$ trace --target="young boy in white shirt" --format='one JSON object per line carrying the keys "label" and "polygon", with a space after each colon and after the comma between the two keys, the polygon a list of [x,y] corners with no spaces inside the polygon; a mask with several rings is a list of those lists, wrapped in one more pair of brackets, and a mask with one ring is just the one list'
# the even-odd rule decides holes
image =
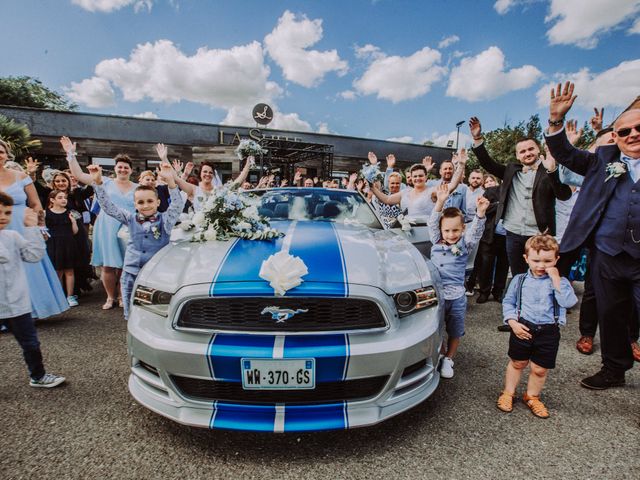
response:
{"label": "young boy in white shirt", "polygon": [[23,351],[23,355],[28,367],[31,379],[30,386],[49,388],[56,387],[64,382],[66,378],[45,372],[37,333],[31,313],[31,303],[23,261],[34,263],[40,261],[46,253],[46,247],[39,228],[37,214],[32,210],[26,207],[24,221],[25,228],[24,236],[17,232],[5,228],[10,224],[14,203],[12,197],[0,191],[0,320],[6,321]]}

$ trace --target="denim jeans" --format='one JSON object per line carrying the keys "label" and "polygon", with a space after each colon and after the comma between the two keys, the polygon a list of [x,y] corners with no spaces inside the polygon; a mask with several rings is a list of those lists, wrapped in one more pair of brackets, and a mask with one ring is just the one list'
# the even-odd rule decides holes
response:
{"label": "denim jeans", "polygon": [[23,350],[23,356],[28,367],[31,378],[35,380],[41,379],[46,373],[44,368],[40,346],[34,322],[30,312],[21,316],[5,319],[9,326],[13,334]]}

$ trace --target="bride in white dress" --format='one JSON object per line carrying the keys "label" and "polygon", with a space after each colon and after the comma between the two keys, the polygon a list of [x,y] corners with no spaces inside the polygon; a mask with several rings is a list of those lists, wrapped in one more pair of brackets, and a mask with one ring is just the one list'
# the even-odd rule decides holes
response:
{"label": "bride in white dress", "polygon": [[[409,170],[413,188],[406,188],[395,194],[387,195],[380,190],[379,185],[372,185],[372,191],[379,201],[388,205],[395,205],[400,204],[401,209],[407,211],[407,215],[413,217],[429,217],[436,202],[432,198],[432,193],[435,189],[427,187],[427,177],[428,173],[433,167],[433,162],[431,157],[426,157],[422,164],[415,164]],[[452,161],[456,165],[456,170],[449,184],[449,193],[453,192],[462,180],[466,163],[468,158],[465,148],[458,153],[454,153]]]}

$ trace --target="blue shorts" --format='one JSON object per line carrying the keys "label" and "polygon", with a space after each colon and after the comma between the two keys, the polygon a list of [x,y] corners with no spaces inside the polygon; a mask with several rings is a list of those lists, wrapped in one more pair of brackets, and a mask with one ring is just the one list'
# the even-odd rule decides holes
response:
{"label": "blue shorts", "polygon": [[445,299],[445,320],[446,332],[450,338],[461,338],[465,333],[464,323],[467,304],[467,297],[463,294],[461,297],[451,300]]}

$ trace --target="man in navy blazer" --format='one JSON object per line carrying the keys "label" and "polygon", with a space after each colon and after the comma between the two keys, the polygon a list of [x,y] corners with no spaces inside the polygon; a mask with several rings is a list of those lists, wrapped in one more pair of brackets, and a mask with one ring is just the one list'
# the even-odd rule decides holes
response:
{"label": "man in navy blazer", "polygon": [[568,142],[563,126],[565,117],[575,100],[573,83],[567,82],[563,87],[559,84],[551,93],[549,128],[546,139],[551,155],[561,164],[584,177],[580,195],[572,212],[561,247],[561,253],[575,250],[586,242],[592,246],[592,275],[598,311],[603,366],[599,372],[582,380],[581,384],[586,388],[602,389],[625,384],[625,371],[633,367],[633,359],[629,336],[633,304],[640,313],[640,109],[629,110],[621,115],[614,124],[613,137],[616,144],[601,146],[593,153],[577,149]]}

